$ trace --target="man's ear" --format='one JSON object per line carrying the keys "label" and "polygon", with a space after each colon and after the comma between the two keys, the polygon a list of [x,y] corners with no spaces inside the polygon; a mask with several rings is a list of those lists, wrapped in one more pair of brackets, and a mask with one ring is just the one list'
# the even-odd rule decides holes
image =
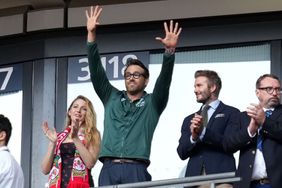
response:
{"label": "man's ear", "polygon": [[5,141],[6,137],[6,132],[5,131],[1,131],[0,134],[0,141]]}
{"label": "man's ear", "polygon": [[214,93],[216,89],[216,85],[214,84],[210,86],[210,92],[213,93]]}
{"label": "man's ear", "polygon": [[148,77],[145,81],[145,86],[146,88],[149,82],[149,78]]}
{"label": "man's ear", "polygon": [[256,96],[259,97],[259,92],[260,92],[257,88],[255,91]]}

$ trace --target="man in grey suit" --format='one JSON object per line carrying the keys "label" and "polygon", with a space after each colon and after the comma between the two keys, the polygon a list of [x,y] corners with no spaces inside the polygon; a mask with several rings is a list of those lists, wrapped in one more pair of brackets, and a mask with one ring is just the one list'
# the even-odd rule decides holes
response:
{"label": "man in grey suit", "polygon": [[235,152],[240,149],[239,165],[237,171],[238,176],[242,177],[242,181],[235,184],[235,187],[244,188],[282,188],[282,165],[281,161],[282,157],[282,105],[280,104],[281,86],[279,78],[272,74],[266,74],[259,77],[256,83],[256,95],[259,101],[259,104],[252,104],[247,108],[246,112],[242,112],[240,116],[240,126],[233,126],[228,127],[227,135],[224,140],[224,147],[227,152]]}
{"label": "man in grey suit", "polygon": [[[208,174],[231,172],[235,171],[235,160],[232,152],[225,152],[222,143],[227,125],[229,124],[234,125],[238,125],[238,120],[236,115],[241,112],[237,109],[225,104],[218,99],[222,84],[220,78],[216,72],[208,70],[200,70],[195,72],[195,78],[194,91],[197,101],[198,102],[203,104],[199,111],[190,115],[184,119],[182,126],[181,133],[177,150],[179,157],[183,160],[189,159],[185,176],[194,176]],[[216,188],[229,188],[233,185],[225,183],[226,184],[217,185]],[[202,187],[209,187],[209,185],[201,186]]]}

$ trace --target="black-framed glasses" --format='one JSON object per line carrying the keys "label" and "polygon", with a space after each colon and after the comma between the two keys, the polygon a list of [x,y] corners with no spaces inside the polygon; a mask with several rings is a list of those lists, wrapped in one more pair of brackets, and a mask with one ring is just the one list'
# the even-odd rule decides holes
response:
{"label": "black-framed glasses", "polygon": [[271,87],[260,87],[262,88],[258,88],[258,89],[266,91],[268,94],[273,94],[274,91],[277,91],[275,92],[280,94],[282,89],[282,88],[275,87],[277,88]]}
{"label": "black-framed glasses", "polygon": [[124,78],[128,80],[131,79],[132,76],[134,79],[138,79],[141,77],[139,76],[144,76],[144,74],[137,72],[133,72],[135,73],[125,73]]}

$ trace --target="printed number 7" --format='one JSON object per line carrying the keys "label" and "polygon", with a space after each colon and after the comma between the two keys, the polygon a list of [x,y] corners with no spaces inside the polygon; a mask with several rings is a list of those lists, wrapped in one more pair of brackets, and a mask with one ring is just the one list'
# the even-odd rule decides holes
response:
{"label": "printed number 7", "polygon": [[0,89],[1,90],[5,90],[9,80],[11,76],[13,71],[13,67],[9,67],[5,68],[1,68],[0,70],[0,74],[2,72],[7,72],[6,76]]}

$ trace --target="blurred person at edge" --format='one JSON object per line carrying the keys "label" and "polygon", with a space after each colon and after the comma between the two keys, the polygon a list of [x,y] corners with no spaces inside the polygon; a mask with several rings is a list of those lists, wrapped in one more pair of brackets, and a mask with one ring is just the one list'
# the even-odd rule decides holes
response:
{"label": "blurred person at edge", "polygon": [[255,93],[258,99],[258,104],[252,103],[248,106],[246,111],[241,113],[240,118],[240,126],[229,127],[229,131],[224,140],[224,146],[227,152],[235,152],[240,150],[239,163],[236,175],[243,179],[239,182],[235,183],[234,187],[239,188],[282,188],[282,165],[281,161],[282,157],[282,105],[280,104],[281,92],[281,83],[278,77],[272,74],[265,74],[260,76],[256,82],[256,88]]}
{"label": "blurred person at edge", "polygon": [[63,132],[57,133],[55,129],[49,129],[47,121],[42,124],[42,129],[47,138],[50,142],[46,153],[41,164],[41,169],[44,174],[49,174],[48,182],[46,186],[49,188],[87,188],[95,186],[91,175],[91,170],[94,166],[97,160],[100,148],[100,134],[96,126],[96,114],[90,99],[80,95],[73,100],[67,112],[66,119],[65,129]]}
{"label": "blurred person at edge", "polygon": [[7,146],[11,136],[12,131],[12,127],[10,122],[8,118],[1,114],[0,115],[0,187],[3,188],[23,188],[24,186],[24,178],[22,169],[20,166],[11,154]]}

